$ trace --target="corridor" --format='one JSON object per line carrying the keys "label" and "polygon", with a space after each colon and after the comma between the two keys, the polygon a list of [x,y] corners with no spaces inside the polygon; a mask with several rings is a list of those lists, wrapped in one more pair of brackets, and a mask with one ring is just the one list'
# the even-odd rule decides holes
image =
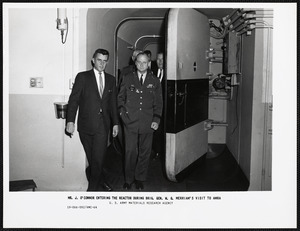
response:
{"label": "corridor", "polygon": [[[169,192],[192,191],[247,191],[249,186],[249,182],[234,158],[225,145],[221,144],[216,144],[210,147],[211,151],[203,156],[181,173],[177,175],[178,182],[172,182],[167,179],[164,169],[164,162],[163,158],[159,159],[151,159],[148,171],[148,179],[144,184],[145,187],[143,191],[156,192]],[[124,191],[122,187],[124,183],[124,178],[122,162],[122,154],[115,150],[119,149],[111,145],[108,150],[105,170],[108,182],[115,191]],[[133,186],[130,191],[136,191],[135,187]]]}

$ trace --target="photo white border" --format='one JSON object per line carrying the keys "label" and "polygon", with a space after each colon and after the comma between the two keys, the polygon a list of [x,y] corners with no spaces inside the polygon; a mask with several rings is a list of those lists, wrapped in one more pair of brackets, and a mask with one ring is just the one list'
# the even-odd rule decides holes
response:
{"label": "photo white border", "polygon": [[[4,152],[3,159],[4,163],[3,174],[3,227],[8,228],[295,228],[297,224],[296,202],[297,186],[296,114],[297,102],[296,94],[297,78],[296,15],[297,3],[291,3],[158,3],[153,3],[54,3],[3,3],[3,55],[3,140]],[[9,77],[8,68],[9,63],[8,36],[8,8],[31,8],[40,8],[57,7],[88,8],[239,8],[274,8],[273,51],[273,92],[274,98],[272,164],[273,172],[272,191],[260,192],[173,192],[155,193],[143,192],[139,193],[117,192],[104,193],[68,192],[9,192],[8,188],[9,158],[9,137],[8,114],[9,102],[8,81]],[[214,196],[221,197],[221,200],[214,201],[202,200],[195,201],[183,200],[176,200],[173,205],[111,205],[105,200],[85,200],[85,205],[98,206],[96,210],[74,209],[66,209],[71,203],[67,196],[78,197],[88,195],[103,196],[159,196],[163,197]],[[82,201],[71,202],[72,205],[83,203]],[[24,214],[30,214],[30,219]]]}

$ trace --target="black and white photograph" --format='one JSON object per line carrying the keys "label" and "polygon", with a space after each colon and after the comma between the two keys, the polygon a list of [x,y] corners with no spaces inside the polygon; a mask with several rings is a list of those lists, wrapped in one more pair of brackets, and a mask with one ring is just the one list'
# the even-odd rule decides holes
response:
{"label": "black and white photograph", "polygon": [[3,228],[293,228],[297,228],[296,199],[297,192],[296,109],[296,8],[296,3],[162,3],[3,3],[3,214]]}

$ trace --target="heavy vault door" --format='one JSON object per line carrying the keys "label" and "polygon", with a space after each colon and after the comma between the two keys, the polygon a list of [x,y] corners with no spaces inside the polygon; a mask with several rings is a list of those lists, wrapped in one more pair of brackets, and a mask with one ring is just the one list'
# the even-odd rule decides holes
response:
{"label": "heavy vault door", "polygon": [[172,181],[177,181],[175,176],[207,152],[208,139],[208,135],[204,128],[204,121],[208,119],[208,80],[209,64],[206,58],[206,52],[209,48],[209,27],[208,18],[204,15],[193,9],[170,9],[167,21],[166,61],[167,83],[165,116],[166,122],[166,171],[168,178]]}

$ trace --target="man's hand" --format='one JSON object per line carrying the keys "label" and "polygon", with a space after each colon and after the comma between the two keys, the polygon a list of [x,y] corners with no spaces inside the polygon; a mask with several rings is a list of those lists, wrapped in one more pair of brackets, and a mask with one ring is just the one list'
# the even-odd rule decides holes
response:
{"label": "man's hand", "polygon": [[75,129],[75,124],[72,122],[68,122],[66,127],[66,131],[71,134],[73,134]]}
{"label": "man's hand", "polygon": [[153,130],[157,130],[158,128],[158,123],[156,122],[152,122],[151,127]]}
{"label": "man's hand", "polygon": [[114,125],[113,128],[113,134],[112,132],[113,137],[116,137],[118,135],[119,129],[118,125]]}

